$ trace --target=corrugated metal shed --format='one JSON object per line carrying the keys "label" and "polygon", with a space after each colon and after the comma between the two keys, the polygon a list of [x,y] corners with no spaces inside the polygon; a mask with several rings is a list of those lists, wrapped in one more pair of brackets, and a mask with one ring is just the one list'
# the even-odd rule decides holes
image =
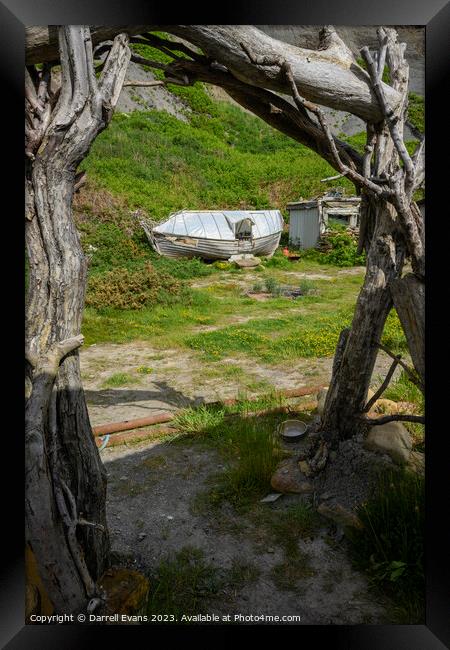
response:
{"label": "corrugated metal shed", "polygon": [[290,213],[289,234],[289,242],[293,245],[306,249],[315,247],[320,236],[321,230],[321,225],[318,201],[303,201],[296,203],[290,203],[286,206]]}

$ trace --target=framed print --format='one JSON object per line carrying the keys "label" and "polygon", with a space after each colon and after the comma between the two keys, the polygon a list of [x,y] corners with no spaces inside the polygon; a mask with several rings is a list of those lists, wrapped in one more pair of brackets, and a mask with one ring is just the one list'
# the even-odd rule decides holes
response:
{"label": "framed print", "polygon": [[[7,546],[2,565],[2,641],[6,648],[78,647],[99,632],[120,628],[121,633],[206,634],[291,630],[302,641],[329,641],[341,648],[445,648],[450,642],[446,527],[447,441],[442,423],[445,384],[432,369],[442,366],[442,262],[445,258],[445,165],[437,157],[446,147],[444,91],[448,77],[449,5],[380,4],[351,7],[343,0],[330,7],[267,3],[232,9],[122,5],[2,2],[1,15],[7,174],[4,196],[11,200],[14,242],[25,247],[24,273],[5,283],[5,316],[25,287],[25,314],[6,336],[15,357],[25,341],[25,437],[17,436],[17,409],[7,406],[8,465],[13,469],[5,484]],[[25,134],[25,185],[21,149]],[[25,205],[25,230],[18,226]]]}

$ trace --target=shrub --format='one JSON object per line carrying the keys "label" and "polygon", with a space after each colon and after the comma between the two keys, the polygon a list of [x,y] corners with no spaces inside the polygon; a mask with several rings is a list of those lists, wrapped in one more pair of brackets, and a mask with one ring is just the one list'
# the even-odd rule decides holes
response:
{"label": "shrub", "polygon": [[94,275],[89,278],[86,300],[86,305],[98,309],[106,308],[127,309],[139,309],[147,305],[177,301],[183,296],[187,295],[182,283],[172,277],[158,272],[149,261],[143,267],[133,270],[118,268],[100,275]]}
{"label": "shrub", "polygon": [[366,261],[365,253],[359,255],[357,251],[358,245],[356,239],[341,226],[337,225],[332,225],[329,232],[326,237],[326,243],[330,246],[330,250],[323,252],[316,249],[308,249],[302,253],[302,258],[315,260],[322,263],[335,265],[339,267],[345,267],[365,265]]}
{"label": "shrub", "polygon": [[265,280],[265,283],[266,291],[274,296],[279,296],[281,293],[281,288],[276,279],[272,277],[270,277]]}

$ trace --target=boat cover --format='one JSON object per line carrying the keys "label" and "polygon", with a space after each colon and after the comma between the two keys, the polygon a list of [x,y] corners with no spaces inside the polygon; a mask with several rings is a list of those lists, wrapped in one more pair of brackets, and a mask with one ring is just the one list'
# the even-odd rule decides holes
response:
{"label": "boat cover", "polygon": [[277,210],[229,211],[189,211],[185,210],[172,215],[167,220],[153,228],[153,232],[176,236],[186,236],[196,238],[216,239],[229,241],[236,239],[236,234],[240,231],[239,224],[248,219],[252,224],[252,238],[264,237],[282,231],[284,223],[281,213]]}

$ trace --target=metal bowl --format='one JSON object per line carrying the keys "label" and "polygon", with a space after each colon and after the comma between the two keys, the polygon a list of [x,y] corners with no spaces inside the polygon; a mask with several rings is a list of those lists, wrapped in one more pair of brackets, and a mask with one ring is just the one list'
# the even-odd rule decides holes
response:
{"label": "metal bowl", "polygon": [[296,442],[303,438],[306,434],[309,428],[309,427],[305,422],[298,420],[291,419],[283,422],[279,425],[278,431],[281,438],[287,442]]}

